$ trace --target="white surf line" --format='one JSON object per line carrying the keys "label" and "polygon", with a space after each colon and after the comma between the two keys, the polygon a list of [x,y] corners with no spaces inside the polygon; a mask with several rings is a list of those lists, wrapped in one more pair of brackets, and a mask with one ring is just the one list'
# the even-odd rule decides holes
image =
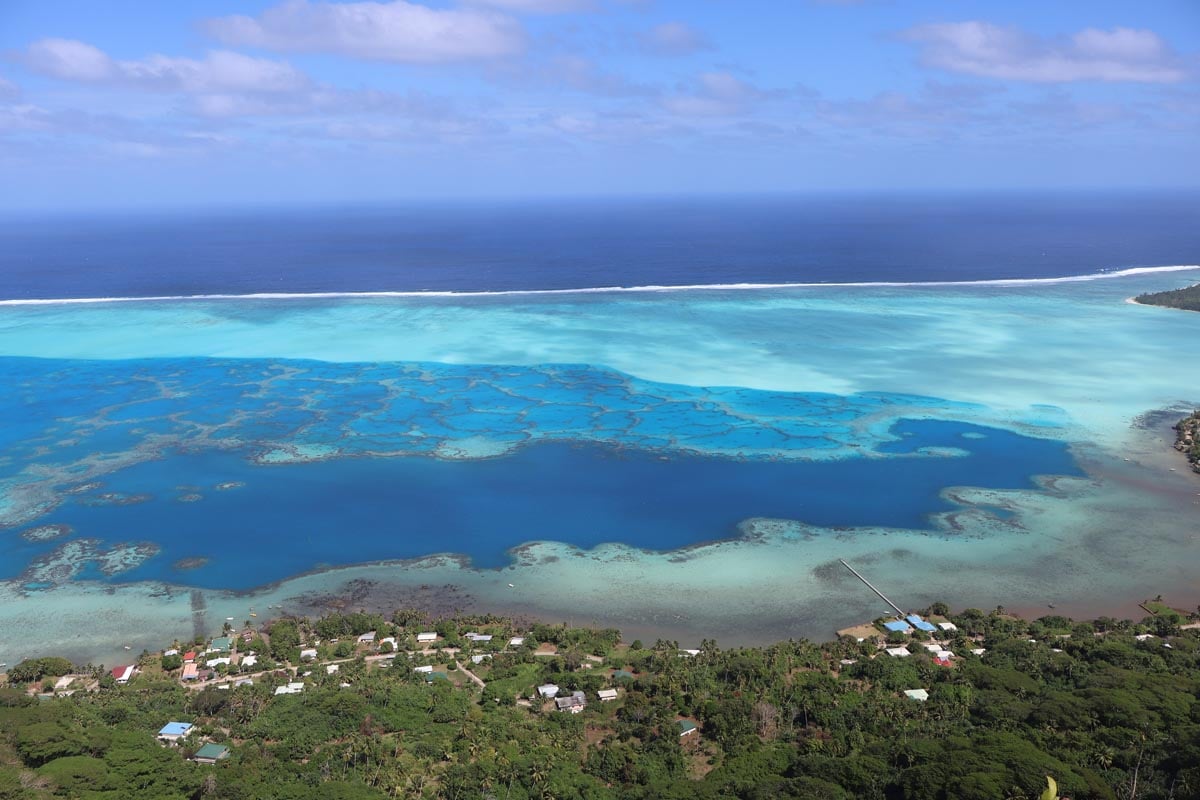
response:
{"label": "white surf line", "polygon": [[1141,267],[1063,277],[971,280],[962,281],[856,282],[801,282],[618,286],[551,289],[526,289],[479,291],[459,291],[447,290],[284,293],[208,294],[134,297],[125,296],[77,298],[0,299],[0,306],[22,306],[234,300],[283,300],[401,298],[462,298],[620,293],[656,293],[694,291],[744,291],[815,288],[885,288],[983,286],[1012,287],[1083,282],[1151,274],[1200,270],[1200,265],[1177,265],[1154,267]]}

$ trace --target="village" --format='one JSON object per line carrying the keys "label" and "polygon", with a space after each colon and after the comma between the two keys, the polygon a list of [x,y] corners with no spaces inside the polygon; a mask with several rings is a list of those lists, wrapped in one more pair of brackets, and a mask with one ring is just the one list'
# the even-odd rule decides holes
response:
{"label": "village", "polygon": [[[503,619],[472,625],[454,619],[416,625],[387,622],[381,616],[359,613],[322,618],[314,623],[284,618],[268,621],[256,628],[250,618],[236,631],[228,618],[221,636],[171,644],[158,653],[143,653],[136,663],[114,666],[101,676],[72,673],[28,687],[42,697],[69,696],[78,690],[95,691],[104,685],[127,686],[144,676],[167,677],[194,693],[259,691],[275,702],[302,702],[306,689],[350,689],[369,671],[405,674],[408,680],[472,691],[495,702],[509,702],[537,713],[581,714],[596,704],[620,704],[623,693],[637,681],[655,676],[631,663],[631,651],[642,651],[642,642],[622,643],[614,630],[594,631],[539,625],[520,631]],[[960,659],[951,648],[960,646],[970,658],[984,657],[983,635],[966,636],[945,615],[908,613],[838,630],[843,657],[828,666],[833,675],[864,660],[922,658],[939,668],[953,669]],[[229,757],[236,742],[194,720],[165,720],[155,736],[163,746],[179,748],[184,757],[198,764],[214,764]],[[679,715],[674,721],[681,743],[700,738],[702,726],[697,718]],[[679,658],[703,658],[704,651],[658,642],[653,651],[671,651]],[[929,699],[928,687],[913,686],[898,693],[915,702]],[[322,639],[320,630],[345,629],[342,635]],[[576,639],[565,646],[558,640],[565,636]],[[558,674],[557,682],[542,679]]]}

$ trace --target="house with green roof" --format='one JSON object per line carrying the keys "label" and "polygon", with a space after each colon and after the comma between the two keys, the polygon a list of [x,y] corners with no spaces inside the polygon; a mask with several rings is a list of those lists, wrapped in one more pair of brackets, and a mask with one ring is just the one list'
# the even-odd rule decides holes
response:
{"label": "house with green roof", "polygon": [[232,648],[232,637],[221,637],[212,639],[208,652],[211,653],[229,653]]}
{"label": "house with green roof", "polygon": [[205,744],[193,755],[191,760],[197,763],[204,764],[213,764],[222,759],[227,758],[230,754],[230,750],[228,746],[209,742]]}

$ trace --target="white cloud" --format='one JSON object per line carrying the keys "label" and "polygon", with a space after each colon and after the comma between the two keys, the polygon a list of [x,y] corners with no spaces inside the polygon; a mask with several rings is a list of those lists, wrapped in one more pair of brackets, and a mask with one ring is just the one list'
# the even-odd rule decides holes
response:
{"label": "white cloud", "polygon": [[20,90],[17,85],[1,76],[0,77],[0,99],[4,99],[16,97],[20,94]]}
{"label": "white cloud", "polygon": [[682,22],[668,22],[656,26],[638,37],[642,49],[652,54],[668,56],[686,55],[704,50],[714,49],[712,45],[701,32]]}
{"label": "white cloud", "polygon": [[669,112],[687,116],[722,116],[740,113],[753,103],[766,97],[767,93],[727,72],[707,72],[699,75],[692,89],[663,98],[662,104]]}
{"label": "white cloud", "polygon": [[45,38],[30,44],[24,60],[26,65],[40,73],[67,80],[100,81],[111,79],[116,73],[116,64],[107,54],[95,47],[80,41],[56,38]]}
{"label": "white cloud", "polygon": [[494,58],[517,54],[524,50],[525,34],[514,18],[493,11],[474,9],[437,9],[406,1],[329,3],[288,0],[255,18],[239,15],[208,20],[208,32],[228,44],[294,52],[325,52],[363,59],[411,63],[435,63]]}
{"label": "white cloud", "polygon": [[925,65],[960,73],[1012,80],[1047,83],[1081,81],[1140,82],[1168,83],[1185,80],[1187,75],[1178,58],[1158,35],[1151,31],[1117,27],[1109,31],[1088,28],[1067,38],[1043,39],[1013,27],[1006,27],[980,21],[920,25],[904,32],[903,38],[922,44],[921,60]]}
{"label": "white cloud", "polygon": [[595,4],[590,0],[469,0],[473,5],[488,6],[518,13],[564,13],[594,10]]}
{"label": "white cloud", "polygon": [[149,91],[198,93],[231,91],[238,92],[295,92],[311,84],[303,73],[284,62],[255,58],[228,51],[211,51],[202,60],[155,55],[137,60],[115,60],[96,47],[80,41],[60,39],[42,39],[30,45],[24,59],[27,66],[36,71],[59,79],[95,83],[111,83]]}

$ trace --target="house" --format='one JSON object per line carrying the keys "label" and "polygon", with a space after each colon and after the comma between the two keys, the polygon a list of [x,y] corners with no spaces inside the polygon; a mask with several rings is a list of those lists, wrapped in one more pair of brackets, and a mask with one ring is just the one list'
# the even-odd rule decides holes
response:
{"label": "house", "polygon": [[252,653],[245,656],[241,659],[240,666],[245,667],[251,667],[257,665],[257,654]]}
{"label": "house", "polygon": [[369,645],[374,643],[377,635],[376,631],[370,631],[358,636],[357,640],[358,644],[367,644]]}
{"label": "house", "polygon": [[240,638],[243,643],[248,643],[253,640],[255,634],[253,630],[248,629],[241,632]]}
{"label": "house", "polygon": [[195,662],[189,662],[184,665],[181,677],[181,679],[185,681],[198,679],[198,668]]}
{"label": "house", "polygon": [[190,663],[195,661],[197,655],[195,651],[188,651],[183,654],[183,659],[184,663]]}
{"label": "house", "polygon": [[433,665],[417,666],[413,671],[416,673],[420,673],[429,674],[433,672]]}
{"label": "house", "polygon": [[180,651],[177,649],[171,648],[173,649],[168,649],[163,651],[163,655],[164,657],[180,655]]}
{"label": "house", "polygon": [[586,706],[586,697],[583,691],[575,691],[569,696],[554,699],[558,712],[580,713]]}
{"label": "house", "polygon": [[220,637],[212,639],[208,651],[210,653],[228,653],[232,650],[233,642],[231,637]]}
{"label": "house", "polygon": [[215,667],[221,665],[229,666],[232,660],[228,657],[220,657],[206,660],[205,665],[208,667]]}
{"label": "house", "polygon": [[912,632],[912,628],[905,622],[901,620],[895,620],[883,623],[883,627],[890,632],[895,632],[907,634]]}
{"label": "house", "polygon": [[117,683],[123,685],[127,683],[136,674],[136,666],[128,665],[126,666],[119,666],[112,669],[111,674]]}
{"label": "house", "polygon": [[471,660],[473,664],[478,665],[482,663],[486,660],[491,658],[491,654],[480,654],[471,656]]}
{"label": "house", "polygon": [[514,636],[509,640],[508,645],[511,647],[519,647],[525,644],[525,637],[519,636]]}
{"label": "house", "polygon": [[913,689],[904,691],[905,696],[913,700],[924,702],[928,700],[929,696],[928,691],[924,689]]}
{"label": "house", "polygon": [[254,681],[250,678],[242,678],[235,681],[234,684],[235,687],[248,686],[254,686]]}
{"label": "house", "polygon": [[184,722],[168,722],[158,733],[158,738],[162,743],[169,744],[176,744],[187,737],[191,732],[194,726],[190,723]]}
{"label": "house", "polygon": [[954,655],[952,651],[942,649],[935,653],[935,658],[938,659],[949,661],[953,659]]}
{"label": "house", "polygon": [[952,666],[952,662],[950,659],[941,657],[935,657],[934,662],[937,666],[948,667]]}
{"label": "house", "polygon": [[943,649],[942,645],[938,643],[925,643],[921,646],[929,652],[933,653],[937,653]]}
{"label": "house", "polygon": [[911,655],[910,651],[906,648],[900,647],[894,648],[887,648],[886,651],[889,656],[903,658]]}
{"label": "house", "polygon": [[494,636],[476,633],[467,633],[463,637],[475,643],[481,643],[490,642]]}
{"label": "house", "polygon": [[969,651],[972,655],[979,656],[983,656],[987,652],[985,648],[976,648]]}
{"label": "house", "polygon": [[334,674],[340,670],[340,664],[329,664],[325,667],[327,674]]}
{"label": "house", "polygon": [[1144,633],[1134,636],[1135,640],[1139,642],[1143,642],[1149,639],[1156,638],[1153,634]]}
{"label": "house", "polygon": [[315,660],[318,655],[316,648],[307,648],[300,651],[300,657],[301,661],[308,661]]}
{"label": "house", "polygon": [[416,639],[417,643],[432,643],[438,638],[438,634],[434,632],[422,632],[417,634]]}
{"label": "house", "polygon": [[212,743],[206,743],[193,755],[191,760],[197,763],[210,765],[229,756],[230,752],[229,748],[225,745]]}
{"label": "house", "polygon": [[919,630],[926,632],[934,632],[938,629],[934,625],[924,620],[918,614],[910,614],[905,618],[911,625]]}
{"label": "house", "polygon": [[75,680],[75,676],[70,675],[66,675],[59,678],[54,685],[54,690],[57,692],[64,690]]}
{"label": "house", "polygon": [[277,687],[274,692],[275,695],[296,694],[302,693],[304,689],[304,682],[292,682],[285,685]]}
{"label": "house", "polygon": [[560,690],[558,686],[554,684],[545,684],[537,687],[538,694],[543,698],[552,698],[556,696]]}
{"label": "house", "polygon": [[936,623],[941,630],[949,632],[954,632],[958,630],[955,624],[949,621]]}
{"label": "house", "polygon": [[679,737],[682,738],[698,733],[698,727],[693,721],[685,719],[681,719],[677,721],[679,733]]}
{"label": "house", "polygon": [[386,637],[378,641],[379,646],[381,647],[386,644],[390,645],[394,652],[398,647],[397,639],[394,637]]}
{"label": "house", "polygon": [[694,657],[699,655],[701,651],[697,649],[681,649],[678,653],[679,656],[684,657]]}
{"label": "house", "polygon": [[602,702],[606,702],[616,700],[618,697],[618,691],[615,689],[602,689],[597,692],[598,697]]}

